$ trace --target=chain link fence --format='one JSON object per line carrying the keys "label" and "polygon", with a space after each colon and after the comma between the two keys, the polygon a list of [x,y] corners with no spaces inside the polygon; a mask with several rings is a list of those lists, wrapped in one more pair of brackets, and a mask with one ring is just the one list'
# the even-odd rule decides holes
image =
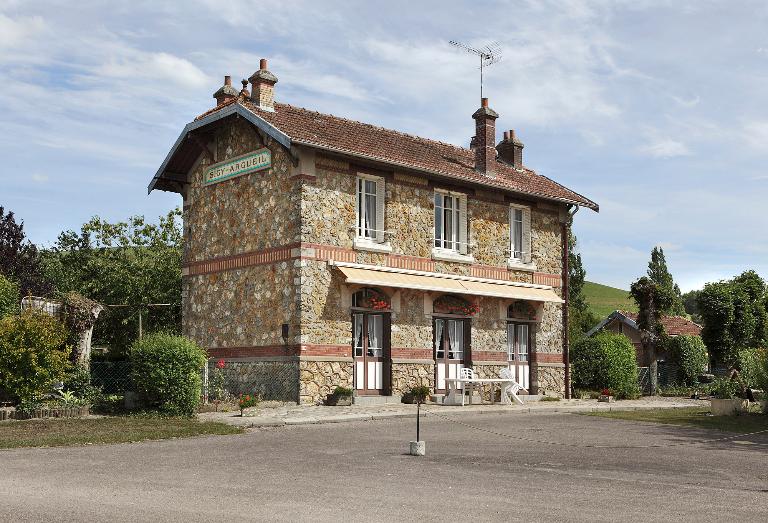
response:
{"label": "chain link fence", "polygon": [[651,391],[650,369],[647,367],[638,367],[638,385],[642,395],[650,395]]}
{"label": "chain link fence", "polygon": [[133,390],[133,384],[131,378],[131,365],[129,361],[90,361],[91,384],[95,386],[100,387],[105,394],[121,394]]}
{"label": "chain link fence", "polygon": [[211,400],[225,400],[239,397],[242,394],[257,395],[263,400],[271,400],[287,402],[297,402],[299,395],[299,370],[298,363],[293,361],[255,361],[247,362],[227,361],[222,368],[218,368],[216,359],[212,359],[208,361],[207,378],[204,372],[204,385],[203,396]]}

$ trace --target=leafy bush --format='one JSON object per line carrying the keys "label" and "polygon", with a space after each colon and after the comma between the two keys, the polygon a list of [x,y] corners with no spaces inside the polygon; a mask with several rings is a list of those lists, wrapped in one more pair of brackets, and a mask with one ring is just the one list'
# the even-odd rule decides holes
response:
{"label": "leafy bush", "polygon": [[102,414],[120,414],[125,412],[124,395],[110,394],[108,395],[103,395],[97,398],[93,404],[91,410],[92,412]]}
{"label": "leafy bush", "polygon": [[699,375],[706,370],[708,359],[706,347],[699,336],[677,336],[675,337],[669,337],[666,342],[669,353],[673,361],[678,367],[678,377],[687,385],[697,384]]}
{"label": "leafy bush", "polygon": [[49,392],[54,382],[62,381],[68,368],[69,347],[65,345],[67,331],[63,324],[51,317],[39,312],[28,311],[20,315],[6,317],[0,320],[0,383],[6,395],[15,401],[28,400]]}
{"label": "leafy bush", "polygon": [[764,349],[742,349],[737,354],[737,365],[740,371],[740,376],[745,385],[751,388],[755,388],[768,391],[768,350]]}
{"label": "leafy bush", "polygon": [[711,393],[716,399],[733,399],[739,397],[741,388],[737,380],[726,377],[718,377],[713,381]]}
{"label": "leafy bush", "polygon": [[353,390],[350,388],[339,386],[337,386],[334,390],[332,394],[333,396],[340,397],[351,397],[353,394]]}
{"label": "leafy bush", "polygon": [[617,398],[636,398],[639,394],[635,348],[625,335],[608,332],[602,332],[592,337],[582,339],[572,345],[570,353],[571,357],[572,378],[575,388],[592,390],[611,389]]}
{"label": "leafy bush", "polygon": [[92,405],[97,401],[102,393],[101,388],[91,384],[91,374],[89,369],[83,365],[74,365],[67,374],[64,380],[64,391],[69,392],[82,400],[85,404]]}
{"label": "leafy bush", "polygon": [[192,416],[200,399],[201,391],[201,370],[206,361],[206,353],[193,341],[187,338],[164,333],[154,333],[146,336],[132,345],[130,352],[133,382],[145,408],[160,410],[163,414],[179,416]]}
{"label": "leafy bush", "polygon": [[0,275],[0,318],[13,314],[17,312],[20,299],[20,294],[18,285],[11,281],[1,274]]}
{"label": "leafy bush", "polygon": [[402,402],[407,403],[425,403],[427,399],[431,394],[431,390],[428,386],[424,385],[417,385],[419,386],[414,386],[404,394],[402,398]]}
{"label": "leafy bush", "polygon": [[245,395],[240,395],[238,405],[240,411],[241,417],[245,409],[256,406],[260,403],[260,397],[256,394],[251,395],[247,394]]}

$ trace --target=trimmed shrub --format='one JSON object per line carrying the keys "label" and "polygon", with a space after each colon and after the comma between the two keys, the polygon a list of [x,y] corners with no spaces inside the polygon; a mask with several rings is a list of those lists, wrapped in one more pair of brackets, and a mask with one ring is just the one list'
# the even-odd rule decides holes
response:
{"label": "trimmed shrub", "polygon": [[625,335],[608,332],[601,332],[592,337],[583,339],[573,344],[570,351],[572,379],[575,388],[592,390],[611,389],[617,398],[625,399],[639,397],[639,390],[635,348]]}
{"label": "trimmed shrub", "polygon": [[0,395],[4,395],[13,401],[33,400],[41,395],[52,392],[52,385],[56,382],[63,381],[69,366],[68,360],[70,349],[65,344],[68,334],[63,324],[52,317],[39,312],[29,311],[21,314],[0,319],[0,388]]}
{"label": "trimmed shrub", "polygon": [[768,391],[768,350],[764,349],[742,349],[737,354],[737,366],[740,372],[740,376],[745,386],[752,388]]}
{"label": "trimmed shrub", "polygon": [[20,293],[18,285],[11,281],[1,274],[0,275],[0,318],[16,313],[20,302]]}
{"label": "trimmed shrub", "polygon": [[678,336],[668,338],[667,343],[667,349],[673,362],[678,366],[678,377],[686,385],[693,385],[697,383],[699,375],[705,371],[708,361],[708,356],[706,348],[702,340],[699,336]]}
{"label": "trimmed shrub", "polygon": [[193,416],[201,396],[201,371],[207,360],[205,351],[189,338],[163,333],[154,333],[136,341],[130,349],[130,358],[132,366],[132,377],[137,392],[144,407],[162,412],[163,414],[175,416]]}

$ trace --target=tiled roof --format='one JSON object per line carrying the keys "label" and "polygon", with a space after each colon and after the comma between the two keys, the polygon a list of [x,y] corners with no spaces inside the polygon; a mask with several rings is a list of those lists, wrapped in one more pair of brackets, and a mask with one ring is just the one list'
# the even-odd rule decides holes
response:
{"label": "tiled roof", "polygon": [[493,179],[474,170],[474,152],[468,149],[391,130],[380,127],[284,104],[276,103],[274,112],[261,109],[241,97],[235,101],[230,101],[200,115],[198,120],[233,103],[238,103],[288,136],[294,142],[395,165],[408,169],[421,170],[456,179],[543,198],[563,201],[598,210],[598,205],[587,198],[528,168],[516,169],[506,164],[498,162]]}
{"label": "tiled roof", "polygon": [[[681,316],[661,316],[661,322],[664,327],[666,334],[673,336],[682,335],[694,335],[699,336],[703,327],[686,318]],[[638,314],[633,312],[623,311],[617,311],[619,312],[636,323],[637,322]]]}

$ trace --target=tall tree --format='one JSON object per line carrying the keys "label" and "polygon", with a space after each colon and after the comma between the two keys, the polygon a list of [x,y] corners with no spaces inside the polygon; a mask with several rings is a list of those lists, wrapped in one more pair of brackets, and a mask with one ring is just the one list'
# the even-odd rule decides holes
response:
{"label": "tall tree", "polygon": [[582,261],[581,254],[577,252],[577,238],[569,231],[569,249],[568,256],[569,282],[568,289],[569,311],[569,337],[573,342],[581,337],[600,320],[589,310],[589,305],[584,294],[584,288],[586,273]]}
{"label": "tall tree", "polygon": [[0,206],[0,272],[10,280],[16,282],[22,295],[30,294],[43,296],[49,294],[53,289],[52,285],[45,279],[41,264],[40,254],[36,246],[26,238],[23,222],[16,222],[15,216],[12,211],[5,212],[4,207]]}
{"label": "tall tree", "polygon": [[[148,222],[141,216],[135,216],[124,222],[110,223],[95,217],[81,227],[80,231],[66,231],[60,235],[53,249],[45,253],[46,270],[62,293],[73,291],[106,305],[117,305],[103,312],[94,328],[94,343],[106,344],[119,353],[130,345],[138,334],[140,317],[145,331],[160,330],[179,332],[181,324],[181,280],[182,236],[180,218],[181,212],[177,209],[161,217],[156,224]],[[158,306],[154,304],[170,304],[170,306]]]}
{"label": "tall tree", "polygon": [[685,315],[685,309],[679,287],[675,284],[672,276],[668,269],[663,248],[659,247],[654,247],[652,251],[647,273],[648,277],[662,289],[672,297],[672,301],[669,305],[666,310],[661,310],[661,314],[681,315]]}
{"label": "tall tree", "polygon": [[665,334],[661,318],[664,312],[669,309],[674,298],[673,292],[667,287],[662,286],[649,277],[641,277],[631,285],[630,293],[638,305],[638,324],[642,344],[645,352],[651,356],[649,372],[651,380],[651,394],[655,394],[657,390],[658,372],[658,353],[663,344]]}

